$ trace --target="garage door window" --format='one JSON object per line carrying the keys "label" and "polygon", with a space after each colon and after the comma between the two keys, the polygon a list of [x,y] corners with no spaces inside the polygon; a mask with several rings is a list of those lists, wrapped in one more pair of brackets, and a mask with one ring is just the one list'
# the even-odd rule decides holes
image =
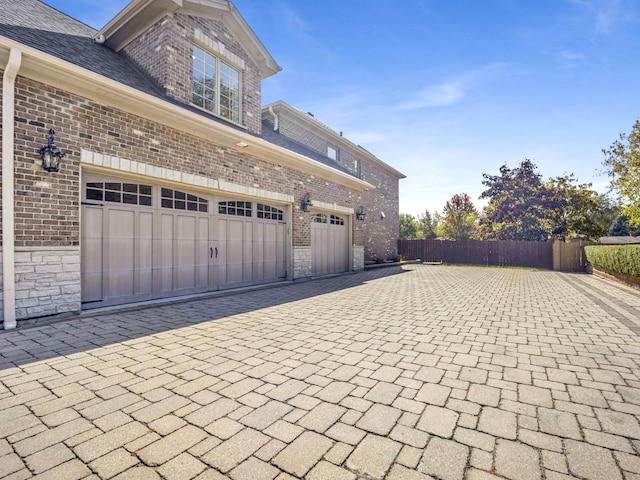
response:
{"label": "garage door window", "polygon": [[252,217],[252,202],[236,201],[226,201],[218,203],[218,213],[225,215],[231,215],[248,217]]}
{"label": "garage door window", "polygon": [[147,206],[152,206],[152,187],[149,185],[144,185],[132,183],[110,182],[89,182],[86,186],[86,199],[91,200],[118,203]]}
{"label": "garage door window", "polygon": [[203,212],[208,212],[208,200],[185,192],[165,188],[161,188],[161,204],[163,208]]}
{"label": "garage door window", "polygon": [[330,223],[333,225],[344,225],[345,223],[343,218],[333,215],[331,215],[330,218]]}
{"label": "garage door window", "polygon": [[325,214],[313,214],[311,217],[311,222],[314,223],[328,223],[327,215]]}
{"label": "garage door window", "polygon": [[283,221],[284,215],[284,211],[271,206],[258,203],[257,206],[257,218],[270,220]]}

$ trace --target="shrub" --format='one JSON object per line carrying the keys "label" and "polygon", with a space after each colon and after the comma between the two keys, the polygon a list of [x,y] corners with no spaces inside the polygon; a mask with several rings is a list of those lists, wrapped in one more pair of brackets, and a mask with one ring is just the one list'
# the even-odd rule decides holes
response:
{"label": "shrub", "polygon": [[591,245],[585,246],[585,252],[587,259],[593,266],[616,272],[640,277],[640,245],[634,244],[632,245]]}

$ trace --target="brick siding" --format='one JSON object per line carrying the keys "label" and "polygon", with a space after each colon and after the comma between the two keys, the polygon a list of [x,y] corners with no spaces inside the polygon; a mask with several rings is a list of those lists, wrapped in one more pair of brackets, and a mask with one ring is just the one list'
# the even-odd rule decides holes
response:
{"label": "brick siding", "polygon": [[242,124],[250,132],[259,134],[261,127],[261,80],[258,68],[222,22],[176,13],[165,17],[126,47],[123,52],[131,59],[157,83],[169,97],[185,104],[191,103],[192,87],[192,47],[194,43],[196,28],[205,35],[223,44],[226,51],[242,59],[245,65],[241,72]]}

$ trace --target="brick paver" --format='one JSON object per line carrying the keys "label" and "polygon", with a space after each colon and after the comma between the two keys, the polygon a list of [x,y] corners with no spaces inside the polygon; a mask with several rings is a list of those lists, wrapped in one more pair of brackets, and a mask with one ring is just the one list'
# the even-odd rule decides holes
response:
{"label": "brick paver", "polygon": [[640,292],[593,276],[529,270],[411,265],[367,271],[362,273],[168,305],[102,313],[88,312],[77,319],[47,323],[0,333],[0,476],[4,478],[107,479],[356,479],[405,480],[434,478],[451,480],[512,479],[640,479]]}

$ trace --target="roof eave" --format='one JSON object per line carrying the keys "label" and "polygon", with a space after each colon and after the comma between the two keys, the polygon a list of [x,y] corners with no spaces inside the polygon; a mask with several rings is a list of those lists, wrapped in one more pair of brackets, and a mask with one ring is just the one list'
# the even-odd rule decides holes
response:
{"label": "roof eave", "polygon": [[276,164],[303,171],[359,191],[374,189],[374,185],[304,156],[270,143],[260,138],[236,129],[167,101],[140,91],[10,39],[0,36],[0,66],[5,66],[11,48],[20,49],[23,55],[23,61],[18,75],[62,89],[103,104],[205,139]]}
{"label": "roof eave", "polygon": [[235,38],[243,45],[258,68],[262,79],[269,77],[282,70],[234,5],[230,1],[224,0],[134,0],[102,28],[93,38],[99,41],[104,41],[107,46],[117,52],[124,48],[166,15],[176,12],[224,21]]}
{"label": "roof eave", "polygon": [[272,117],[269,108],[280,109],[290,115],[294,116],[312,131],[321,132],[331,138],[338,144],[348,147],[351,153],[363,156],[399,179],[404,179],[406,176],[377,157],[362,147],[354,143],[347,138],[339,134],[329,127],[308,114],[294,107],[283,101],[279,100],[262,106],[262,113],[263,119]]}

